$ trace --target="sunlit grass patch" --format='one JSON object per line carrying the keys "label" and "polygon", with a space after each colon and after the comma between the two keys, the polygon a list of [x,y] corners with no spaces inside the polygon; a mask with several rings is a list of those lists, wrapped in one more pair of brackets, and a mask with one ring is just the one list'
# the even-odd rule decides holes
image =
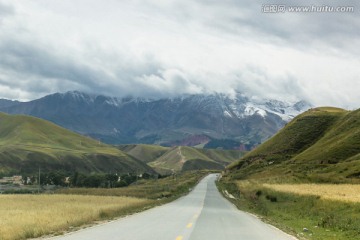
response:
{"label": "sunlit grass patch", "polygon": [[120,215],[122,211],[136,207],[140,207],[151,202],[151,200],[128,197],[114,197],[67,195],[59,195],[0,195],[0,239],[23,239],[37,237],[46,234],[68,230],[70,228],[93,222],[93,221]]}
{"label": "sunlit grass patch", "polygon": [[264,187],[269,188],[273,190],[283,192],[287,192],[302,195],[313,195],[321,197],[323,199],[343,201],[352,202],[360,202],[360,185],[350,184],[263,184]]}

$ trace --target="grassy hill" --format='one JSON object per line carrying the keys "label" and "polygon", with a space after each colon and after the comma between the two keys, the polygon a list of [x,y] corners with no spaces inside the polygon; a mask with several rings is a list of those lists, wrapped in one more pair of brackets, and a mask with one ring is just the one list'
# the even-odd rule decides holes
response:
{"label": "grassy hill", "polygon": [[224,169],[225,166],[242,156],[245,153],[235,150],[204,149],[199,149],[191,147],[181,146],[172,148],[153,145],[148,145],[140,144],[138,145],[121,145],[117,147],[130,155],[148,164],[161,173],[169,173],[173,171],[181,171],[205,169],[217,170]]}
{"label": "grassy hill", "polygon": [[148,163],[154,161],[158,158],[160,157],[167,152],[170,148],[157,145],[136,144],[131,144],[127,145],[119,145],[118,148],[123,151],[132,156],[146,163]]}
{"label": "grassy hill", "polygon": [[172,148],[159,158],[153,162],[149,163],[149,165],[156,169],[164,169],[177,171],[181,171],[183,166],[185,162],[191,159],[201,159],[208,162],[216,162],[205,155],[199,152],[197,149],[189,147],[182,147],[178,146],[180,147],[174,147]]}
{"label": "grassy hill", "polygon": [[233,150],[212,149],[211,149],[198,149],[199,152],[216,161],[223,165],[227,165],[233,162],[238,159],[246,153],[245,151]]}
{"label": "grassy hill", "polygon": [[0,175],[31,173],[37,172],[39,167],[45,171],[50,170],[78,171],[83,172],[117,172],[122,173],[140,171],[145,171],[152,172],[153,170],[144,163],[111,146],[103,144],[90,138],[74,133],[49,122],[32,117],[19,115],[8,115],[0,112]]}
{"label": "grassy hill", "polygon": [[229,168],[231,177],[241,179],[246,178],[269,179],[280,179],[288,181],[294,180],[299,181],[332,182],[349,182],[358,181],[360,176],[360,110],[352,111],[346,111],[342,109],[326,107],[328,108],[318,108],[310,110],[298,116],[273,137],[256,149],[247,154],[239,161],[230,165]]}

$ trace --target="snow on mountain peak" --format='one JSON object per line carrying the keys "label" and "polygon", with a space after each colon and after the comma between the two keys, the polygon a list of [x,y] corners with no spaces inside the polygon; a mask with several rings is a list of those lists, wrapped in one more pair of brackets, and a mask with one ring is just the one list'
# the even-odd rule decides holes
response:
{"label": "snow on mountain peak", "polygon": [[105,103],[113,106],[117,107],[122,103],[116,98],[109,98],[105,100]]}
{"label": "snow on mountain peak", "polygon": [[258,115],[264,118],[270,113],[278,116],[284,121],[288,122],[294,118],[294,117],[310,108],[311,106],[310,104],[304,101],[301,101],[294,104],[292,103],[280,101],[279,100],[259,99],[255,100],[242,97],[239,99],[231,99],[230,107],[230,111],[226,109],[223,113],[225,117],[230,117],[245,118],[249,116]]}
{"label": "snow on mountain peak", "polygon": [[[288,122],[301,113],[312,107],[310,104],[305,101],[301,101],[294,103],[287,102],[271,99],[249,98],[242,94],[238,94],[234,97],[229,97],[223,94],[202,95],[199,94],[195,95],[184,95],[167,99],[172,102],[177,102],[190,101],[194,107],[205,106],[217,108],[223,112],[223,116],[227,118],[238,118],[240,119],[255,115],[265,118],[270,114],[274,114],[280,117],[284,121]],[[88,104],[91,104],[95,102],[107,104],[119,108],[124,104],[133,103],[139,104],[140,103],[145,103],[157,101],[153,99],[149,99],[128,97],[123,98],[109,97],[98,95],[87,94],[77,91],[71,91],[60,95],[63,97],[68,96],[78,101],[84,102]]]}
{"label": "snow on mountain peak", "polygon": [[59,95],[63,98],[65,98],[69,97],[75,100],[80,102],[84,102],[89,104],[93,103],[96,97],[95,95],[86,94],[78,91],[69,91],[67,92]]}
{"label": "snow on mountain peak", "polygon": [[247,103],[247,104],[244,111],[244,116],[251,116],[256,114],[261,116],[266,118],[267,114],[265,110],[251,104],[252,103]]}

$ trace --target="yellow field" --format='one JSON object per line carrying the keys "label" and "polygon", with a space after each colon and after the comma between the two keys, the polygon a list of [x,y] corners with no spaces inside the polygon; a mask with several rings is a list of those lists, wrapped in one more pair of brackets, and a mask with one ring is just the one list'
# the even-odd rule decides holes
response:
{"label": "yellow field", "polygon": [[303,195],[314,195],[319,196],[323,199],[343,201],[350,202],[360,202],[360,185],[344,184],[262,184],[264,187],[272,189],[276,191],[284,192],[288,192]]}
{"label": "yellow field", "polygon": [[70,228],[95,221],[108,216],[114,216],[118,215],[123,211],[130,208],[143,205],[152,201],[144,199],[125,197],[79,196],[81,195],[0,195],[0,239],[4,240],[9,239],[22,239],[36,237],[46,234],[68,230]]}

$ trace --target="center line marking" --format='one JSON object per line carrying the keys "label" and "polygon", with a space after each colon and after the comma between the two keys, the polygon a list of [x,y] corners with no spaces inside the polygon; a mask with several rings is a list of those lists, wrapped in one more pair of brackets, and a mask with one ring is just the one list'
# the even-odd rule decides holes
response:
{"label": "center line marking", "polygon": [[185,227],[190,228],[192,227],[192,223],[190,223]]}
{"label": "center line marking", "polygon": [[183,238],[183,236],[179,236],[175,239],[178,240],[182,240]]}

